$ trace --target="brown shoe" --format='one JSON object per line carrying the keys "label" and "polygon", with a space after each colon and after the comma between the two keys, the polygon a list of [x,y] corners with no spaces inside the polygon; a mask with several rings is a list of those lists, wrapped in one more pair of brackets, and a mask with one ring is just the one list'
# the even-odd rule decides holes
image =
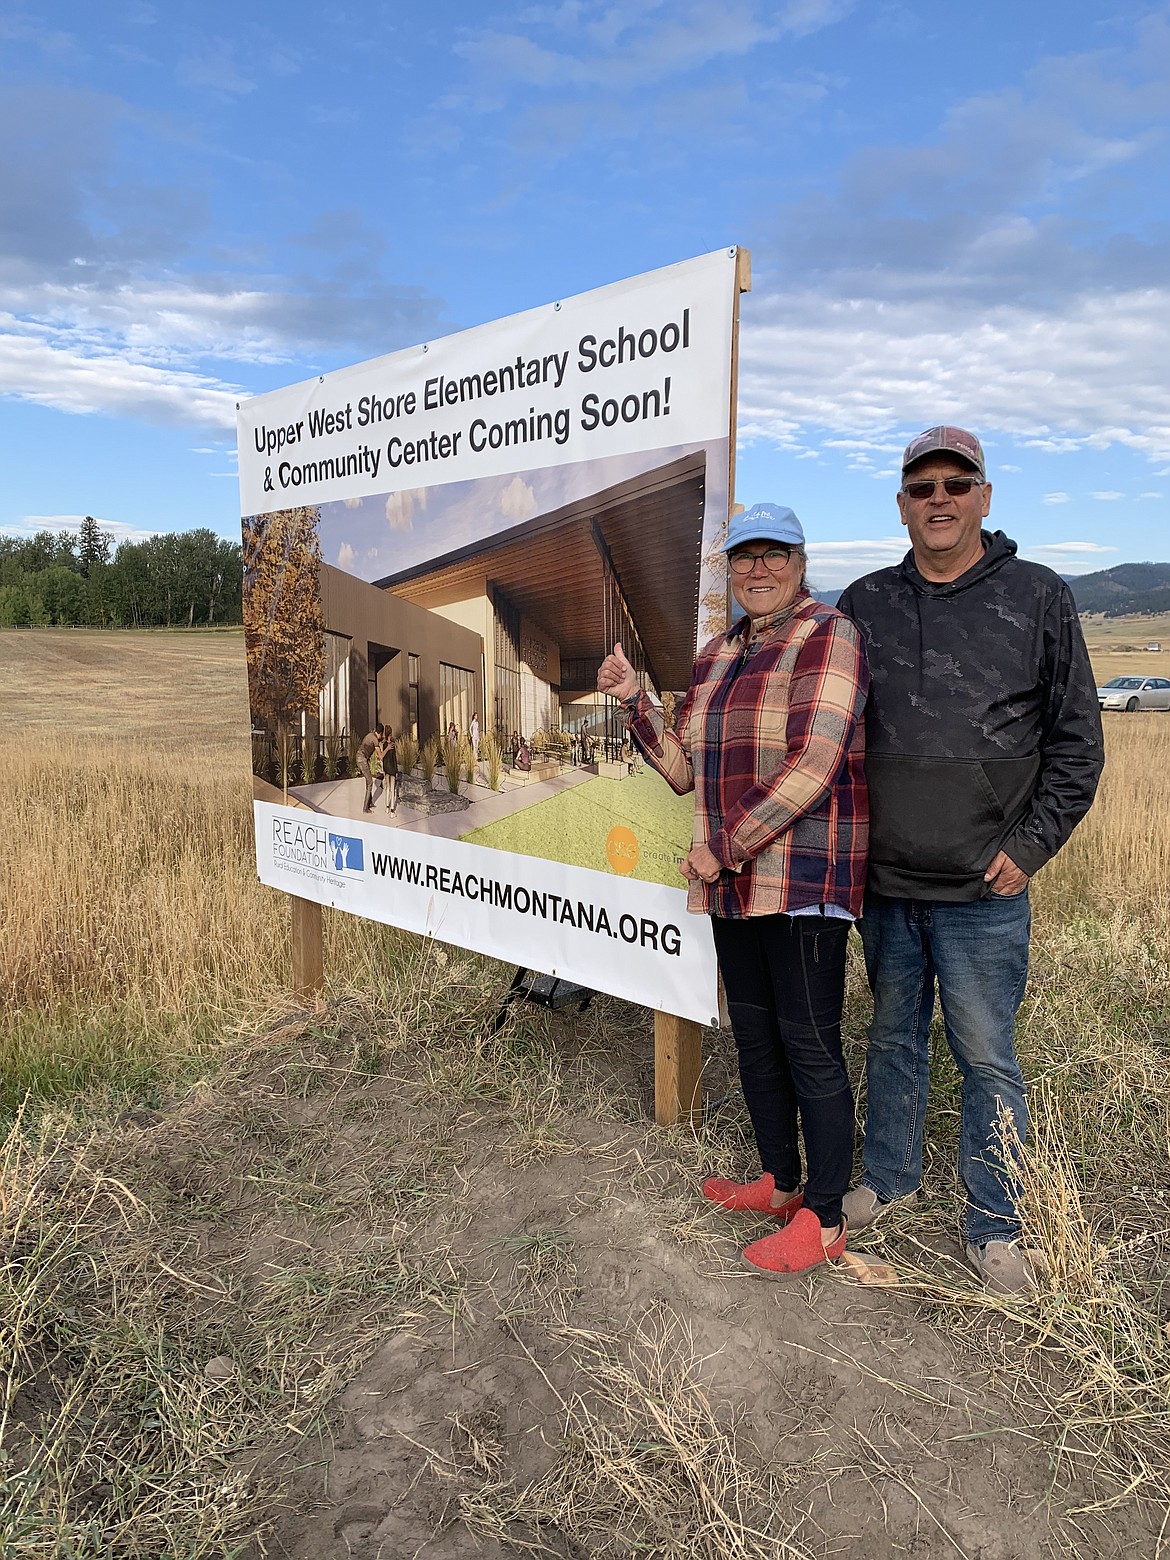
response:
{"label": "brown shoe", "polygon": [[843,1212],[851,1230],[856,1234],[869,1227],[892,1210],[899,1208],[910,1210],[918,1202],[918,1191],[912,1192],[888,1202],[883,1202],[872,1188],[864,1184],[860,1184],[847,1193],[843,1201]]}
{"label": "brown shoe", "polygon": [[967,1244],[965,1250],[969,1262],[990,1293],[1006,1296],[1034,1291],[1036,1287],[1035,1276],[1017,1240],[1005,1241],[992,1240],[981,1246]]}

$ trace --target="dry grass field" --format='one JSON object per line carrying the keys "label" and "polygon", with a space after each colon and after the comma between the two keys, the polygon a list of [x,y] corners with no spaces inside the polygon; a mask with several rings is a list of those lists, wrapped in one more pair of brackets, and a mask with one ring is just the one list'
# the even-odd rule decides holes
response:
{"label": "dry grass field", "polygon": [[[0,902],[0,1110],[10,1124],[0,1162],[0,1552],[17,1557],[466,1556],[806,1556],[853,1553],[1015,1560],[1034,1555],[1170,1555],[1170,1089],[1170,715],[1115,716],[1107,722],[1109,766],[1096,809],[1036,885],[1035,958],[1019,1039],[1032,1090],[1028,1228],[1046,1263],[1040,1295],[1024,1303],[989,1300],[954,1257],[956,1084],[942,1056],[932,1090],[926,1194],[920,1215],[862,1238],[858,1248],[894,1267],[897,1289],[870,1290],[827,1276],[787,1290],[743,1279],[734,1255],[752,1227],[730,1231],[692,1195],[699,1171],[746,1166],[745,1125],[734,1102],[692,1134],[647,1127],[652,1031],[643,1011],[603,998],[582,1019],[519,1011],[498,1038],[486,1029],[510,971],[341,916],[327,916],[328,999],[310,1013],[288,1005],[287,906],[253,876],[242,645],[237,635],[0,632],[0,708],[10,831]],[[726,1035],[710,1038],[707,1093],[725,1094],[733,1064]],[[847,1018],[858,1076],[867,998],[855,970]],[[1106,667],[1117,650],[1112,626],[1090,641]]]}
{"label": "dry grass field", "polygon": [[[1114,676],[1128,674],[1170,676],[1170,613],[1146,617],[1131,617],[1108,619],[1097,614],[1084,619],[1084,631],[1098,679],[1102,681]],[[1146,652],[1145,645],[1156,641],[1163,647],[1159,653]]]}

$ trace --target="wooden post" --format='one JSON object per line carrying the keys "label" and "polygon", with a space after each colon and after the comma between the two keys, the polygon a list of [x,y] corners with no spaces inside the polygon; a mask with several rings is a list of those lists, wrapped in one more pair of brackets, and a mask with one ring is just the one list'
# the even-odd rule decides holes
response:
{"label": "wooden post", "polygon": [[736,285],[733,304],[733,322],[730,390],[730,422],[728,502],[730,515],[735,505],[738,375],[739,341],[740,295],[751,291],[751,252],[739,247],[736,260]]}
{"label": "wooden post", "polygon": [[658,1125],[669,1126],[685,1121],[697,1127],[701,1119],[701,1068],[702,1034],[700,1024],[656,1010],[654,1031],[655,1049],[655,1119]]}
{"label": "wooden post", "polygon": [[[698,1023],[656,1011],[654,1032],[655,1046],[655,1121],[662,1126],[675,1125],[685,1118],[697,1126],[701,1118],[702,1029]],[[739,318],[741,294],[751,290],[751,252],[739,247],[736,256],[735,291],[733,301],[733,318],[729,421],[729,474],[728,495],[729,517],[735,507],[735,489]]]}
{"label": "wooden post", "polygon": [[322,908],[319,903],[291,895],[292,965],[293,987],[296,996],[303,999],[311,999],[320,993],[324,986],[324,970],[322,924]]}

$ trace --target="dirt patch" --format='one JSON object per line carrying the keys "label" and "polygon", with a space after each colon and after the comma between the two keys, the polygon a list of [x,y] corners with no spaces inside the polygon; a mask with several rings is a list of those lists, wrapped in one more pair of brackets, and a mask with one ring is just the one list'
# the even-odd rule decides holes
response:
{"label": "dirt patch", "polygon": [[[1085,1513],[1102,1494],[1070,1463],[1059,1420],[1022,1394],[1013,1364],[1031,1343],[1010,1317],[972,1307],[967,1340],[936,1324],[941,1294],[913,1288],[867,1289],[837,1271],[781,1285],[748,1275],[737,1253],[766,1226],[712,1211],[696,1193],[699,1166],[749,1162],[734,1100],[707,1136],[661,1133],[643,1119],[653,1058],[645,1014],[599,1001],[584,1019],[519,1012],[499,1037],[486,1034],[493,999],[468,964],[470,1020],[458,1034],[436,1034],[428,1006],[456,966],[433,950],[412,1010],[381,1011],[351,1002],[293,1020],[278,1034],[243,1048],[215,1082],[159,1114],[128,1115],[73,1155],[58,1190],[90,1186],[103,1238],[77,1237],[88,1253],[54,1289],[15,1406],[17,1465],[35,1463],[37,1442],[78,1388],[77,1340],[114,1332],[133,1337],[146,1393],[124,1369],[118,1397],[88,1378],[85,1424],[117,1414],[126,1468],[156,1456],[141,1425],[159,1422],[159,1398],[181,1398],[190,1446],[172,1513],[148,1542],[108,1533],[103,1553],[245,1554],[302,1560],[554,1556],[929,1556],[1006,1560],[1045,1555],[1154,1555],[1158,1522],[1138,1504]],[[91,1439],[76,1454],[75,1520],[110,1508]],[[180,1551],[179,1501],[219,1503],[216,1530]],[[709,1055],[709,1092],[726,1092],[732,1060],[724,1040]]]}

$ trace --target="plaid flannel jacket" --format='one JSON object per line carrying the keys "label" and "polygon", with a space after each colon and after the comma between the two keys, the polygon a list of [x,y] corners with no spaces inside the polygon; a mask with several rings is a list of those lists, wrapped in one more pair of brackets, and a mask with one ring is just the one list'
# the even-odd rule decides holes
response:
{"label": "plaid flannel jacket", "polygon": [[678,793],[696,790],[694,844],[705,842],[725,868],[714,884],[691,883],[687,909],[730,918],[779,913],[831,902],[860,915],[866,868],[868,809],[864,772],[864,707],[870,682],[862,639],[852,621],[802,591],[791,606],[752,625],[746,617],[703,647],[674,730],[666,729],[663,713],[641,692],[629,710],[630,732],[649,761]]}

